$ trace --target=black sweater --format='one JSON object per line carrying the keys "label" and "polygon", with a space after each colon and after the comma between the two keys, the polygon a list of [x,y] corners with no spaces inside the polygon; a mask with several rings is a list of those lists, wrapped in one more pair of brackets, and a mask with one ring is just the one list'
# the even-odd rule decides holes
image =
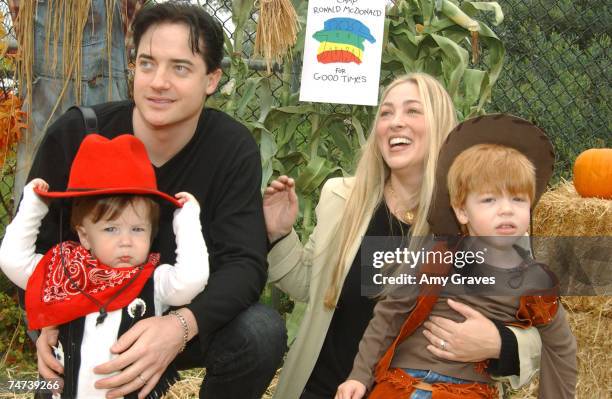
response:
{"label": "black sweater", "polygon": [[[206,289],[187,306],[193,313],[197,321],[201,346],[205,354],[213,334],[258,299],[266,281],[267,267],[266,258],[267,244],[260,187],[261,181],[261,164],[259,150],[248,129],[222,112],[205,108],[201,115],[194,135],[188,144],[166,163],[155,170],[159,190],[172,195],[185,190],[197,198],[202,208],[201,222],[210,260],[210,277]],[[38,177],[45,179],[50,184],[50,191],[62,191],[66,189],[71,163],[85,134],[83,118],[79,110],[71,109],[50,126],[33,163],[28,180]],[[120,101],[93,106],[98,120],[99,134],[109,138],[124,134],[133,134],[132,117],[133,101]],[[172,228],[173,207],[164,203],[161,207],[159,231],[153,243],[152,252],[161,252],[161,263],[175,263],[175,240]],[[42,225],[37,244],[37,253],[43,253],[59,241],[60,201],[54,200]],[[63,201],[63,240],[76,238],[69,228],[69,201]]]}

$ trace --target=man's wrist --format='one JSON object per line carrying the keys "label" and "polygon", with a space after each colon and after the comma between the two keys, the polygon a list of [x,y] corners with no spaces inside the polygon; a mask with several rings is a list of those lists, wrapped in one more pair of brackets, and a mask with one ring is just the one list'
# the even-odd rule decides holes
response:
{"label": "man's wrist", "polygon": [[183,316],[187,324],[188,328],[188,334],[187,339],[189,341],[198,334],[198,326],[195,317],[191,311],[187,308],[179,308],[176,312]]}

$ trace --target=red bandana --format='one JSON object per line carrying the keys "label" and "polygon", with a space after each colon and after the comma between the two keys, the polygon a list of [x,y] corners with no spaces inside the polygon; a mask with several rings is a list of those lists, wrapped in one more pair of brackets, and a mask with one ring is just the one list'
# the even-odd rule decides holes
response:
{"label": "red bandana", "polygon": [[[43,327],[63,324],[88,314],[100,311],[100,306],[104,306],[107,312],[123,308],[138,296],[147,280],[159,262],[159,254],[150,254],[146,264],[140,266],[113,268],[98,262],[86,249],[76,242],[67,241],[60,245],[64,255],[60,255],[60,248],[59,244],[48,251],[38,264],[28,281],[25,298],[27,315],[30,329],[39,329]],[[65,268],[61,264],[64,257]],[[64,273],[66,268],[69,276]]]}

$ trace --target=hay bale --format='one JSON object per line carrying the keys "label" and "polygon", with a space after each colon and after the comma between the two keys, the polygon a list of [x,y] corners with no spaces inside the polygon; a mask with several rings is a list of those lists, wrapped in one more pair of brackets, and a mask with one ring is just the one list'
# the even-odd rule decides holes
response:
{"label": "hay bale", "polygon": [[612,200],[593,198],[584,198],[579,195],[571,182],[564,181],[559,185],[544,194],[534,212],[533,221],[533,248],[536,259],[548,265],[560,280],[561,295],[612,295],[612,275],[610,274],[612,254]]}
{"label": "hay bale", "polygon": [[535,236],[612,236],[612,200],[593,198],[583,198],[576,191],[572,183],[567,181],[562,181],[558,186],[544,193],[534,211],[533,220],[533,232]]}
{"label": "hay bale", "polygon": [[[612,235],[612,200],[593,198],[584,198],[579,195],[571,182],[562,181],[559,185],[545,193],[540,200],[533,214],[533,236],[548,237],[582,237],[573,239],[548,239],[534,240],[534,249],[537,258],[547,263],[554,269],[554,259],[571,253],[573,258],[581,262],[579,266],[591,282],[604,283],[602,276],[596,275],[596,270],[606,269],[589,267],[595,262],[586,263],[587,254],[593,245],[606,245]],[[612,397],[612,370],[609,366],[612,362],[612,297],[600,296],[571,296],[561,298],[568,314],[568,321],[577,341],[578,375],[577,398],[605,398]],[[530,384],[512,395],[513,399],[537,398],[538,381],[534,379]],[[569,282],[571,289],[575,291],[582,278],[573,276],[573,270],[563,270],[561,274],[564,278],[569,275],[573,280]],[[610,286],[605,284],[594,287],[596,293],[602,290],[607,291]]]}
{"label": "hay bale", "polygon": [[[198,398],[200,386],[206,371],[200,368],[193,369],[180,371],[181,380],[173,385],[169,391],[164,395],[163,399],[185,399]],[[280,370],[279,369],[270,384],[265,393],[263,394],[262,399],[271,399],[276,387]]]}
{"label": "hay bale", "polygon": [[200,385],[205,374],[205,369],[199,368],[192,369],[186,370],[179,372],[181,380],[174,384],[168,392],[164,395],[163,399],[177,399],[198,398]]}
{"label": "hay bale", "polygon": [[[610,333],[612,326],[612,297],[563,297],[562,301],[567,311],[569,324],[576,338],[578,347],[577,356],[578,378],[576,398],[612,398],[612,368],[608,365],[612,364],[612,337]],[[513,399],[537,398],[538,381],[536,377],[532,382],[522,389],[509,396]]]}
{"label": "hay bale", "polygon": [[[576,338],[578,347],[578,380],[576,397],[580,399],[603,398],[612,397],[612,370],[609,366],[612,362],[612,337],[610,333],[612,329],[612,297],[594,297],[563,297],[562,301],[567,311],[570,326]],[[204,373],[203,369],[194,369],[180,372],[183,380],[173,386],[170,392],[166,395],[164,399],[178,399],[197,398],[200,386]],[[537,399],[538,379],[534,378],[532,382],[522,389],[510,394],[510,399]],[[270,399],[276,387],[278,378],[277,374],[262,399]]]}

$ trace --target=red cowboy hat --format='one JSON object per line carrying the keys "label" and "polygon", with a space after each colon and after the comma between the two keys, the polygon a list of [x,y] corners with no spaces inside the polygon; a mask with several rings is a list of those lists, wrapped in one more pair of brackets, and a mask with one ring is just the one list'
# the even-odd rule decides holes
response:
{"label": "red cowboy hat", "polygon": [[45,192],[35,189],[36,193],[44,197],[53,198],[63,198],[120,194],[131,194],[154,195],[170,202],[177,207],[182,206],[178,200],[168,194],[158,191],[155,174],[143,143],[135,136],[127,134],[118,136],[111,140],[97,134],[89,134],[83,140],[72,163],[66,192]]}

